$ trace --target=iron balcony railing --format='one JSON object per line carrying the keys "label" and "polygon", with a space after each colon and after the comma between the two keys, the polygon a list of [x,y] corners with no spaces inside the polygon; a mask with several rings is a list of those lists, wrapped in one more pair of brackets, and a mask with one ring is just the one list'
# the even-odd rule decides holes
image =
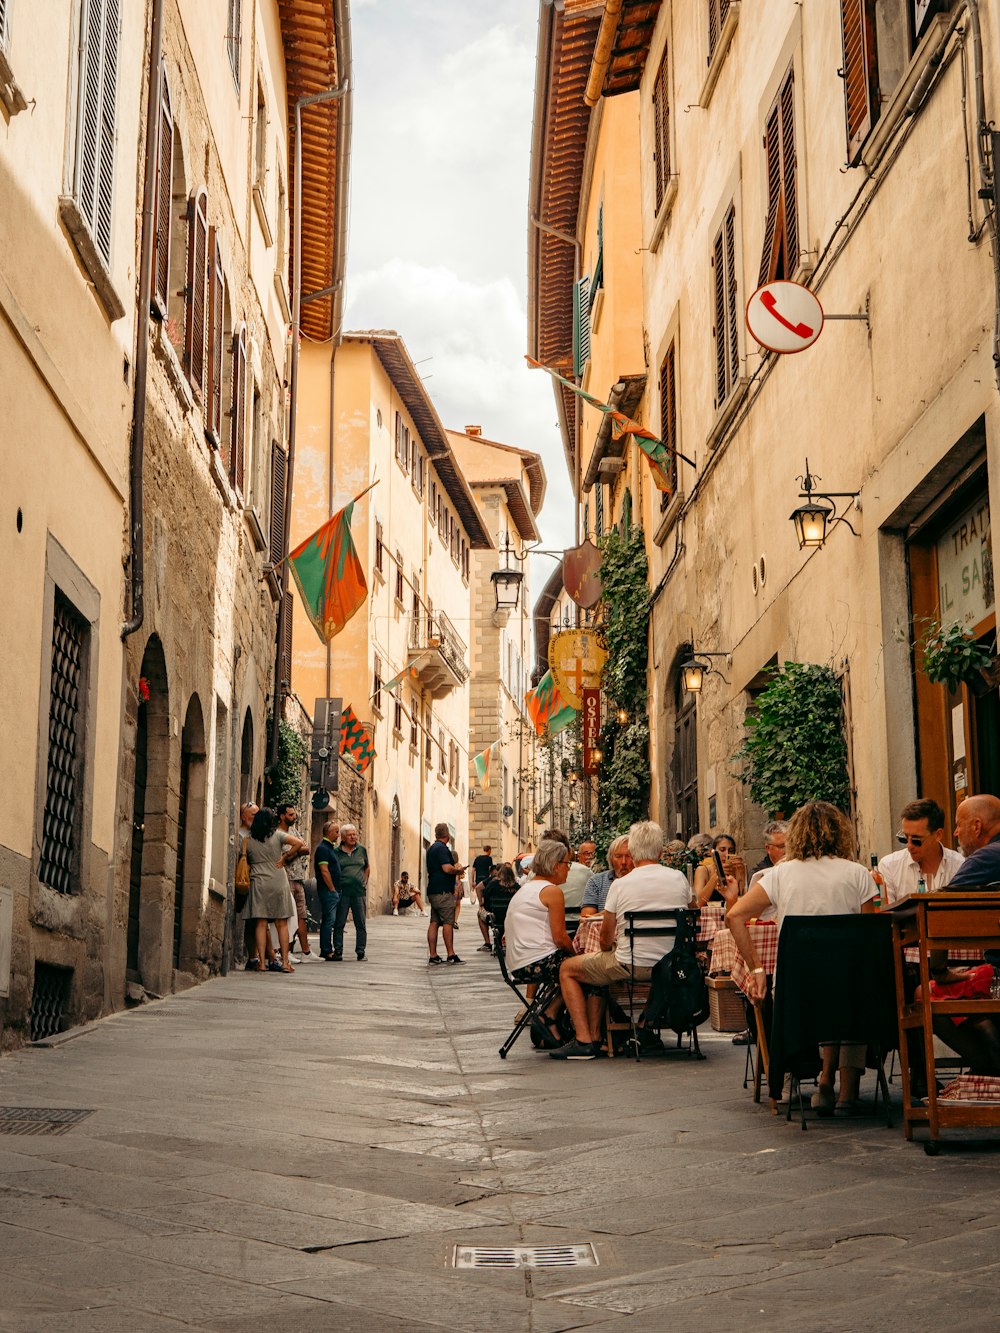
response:
{"label": "iron balcony railing", "polygon": [[434,648],[459,682],[463,683],[469,678],[470,670],[467,661],[467,646],[458,635],[447,616],[441,611],[431,613],[421,612],[410,619],[410,649],[415,652]]}

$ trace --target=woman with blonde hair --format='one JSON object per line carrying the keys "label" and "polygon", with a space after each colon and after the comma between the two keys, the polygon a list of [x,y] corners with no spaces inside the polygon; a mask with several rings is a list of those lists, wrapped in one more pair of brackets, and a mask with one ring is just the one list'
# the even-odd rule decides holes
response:
{"label": "woman with blonde hair", "polygon": [[[878,891],[866,869],[853,860],[854,841],[850,823],[841,811],[827,801],[806,802],[794,815],[787,830],[785,859],[764,872],[759,882],[730,906],[725,919],[751,972],[749,983],[752,1000],[763,1000],[768,980],[748,930],[748,922],[774,906],[779,932],[786,916],[818,916],[872,912]],[[819,1114],[855,1114],[859,1085],[865,1065],[865,1046],[844,1042],[820,1046],[823,1067],[812,1104]],[[840,1090],[835,1102],[835,1073],[840,1070]]]}

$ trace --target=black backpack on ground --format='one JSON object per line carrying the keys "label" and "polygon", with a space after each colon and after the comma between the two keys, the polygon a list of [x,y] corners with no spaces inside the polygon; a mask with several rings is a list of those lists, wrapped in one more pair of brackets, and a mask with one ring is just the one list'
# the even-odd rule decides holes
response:
{"label": "black backpack on ground", "polygon": [[686,920],[680,920],[674,948],[653,967],[650,994],[640,1022],[652,1028],[672,1030],[680,1035],[702,1024],[710,1016],[708,991],[701,965],[696,954],[694,930]]}

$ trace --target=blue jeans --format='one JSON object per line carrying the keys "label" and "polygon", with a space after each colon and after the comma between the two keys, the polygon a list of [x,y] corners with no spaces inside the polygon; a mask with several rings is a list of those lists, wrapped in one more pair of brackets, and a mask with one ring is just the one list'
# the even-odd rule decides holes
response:
{"label": "blue jeans", "polygon": [[332,952],[332,935],[337,906],[340,900],[340,894],[335,890],[328,889],[321,885],[317,888],[321,909],[320,940],[320,952],[322,956]]}
{"label": "blue jeans", "polygon": [[349,914],[353,917],[356,934],[356,952],[358,956],[365,954],[367,940],[366,919],[366,898],[362,895],[342,893],[336,911],[333,935],[333,952],[338,955],[343,953],[344,928]]}

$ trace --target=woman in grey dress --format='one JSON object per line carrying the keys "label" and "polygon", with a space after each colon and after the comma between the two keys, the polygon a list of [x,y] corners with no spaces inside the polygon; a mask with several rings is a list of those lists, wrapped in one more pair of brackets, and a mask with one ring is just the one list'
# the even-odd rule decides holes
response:
{"label": "woman in grey dress", "polygon": [[288,918],[295,914],[295,904],[289,887],[285,864],[308,848],[302,840],[279,829],[277,814],[273,809],[261,808],[254,817],[246,843],[246,853],[250,868],[250,887],[246,913],[254,923],[257,964],[257,970],[263,972],[266,968],[265,952],[268,923],[273,921],[277,928],[283,971],[290,974],[293,970],[289,960]]}

